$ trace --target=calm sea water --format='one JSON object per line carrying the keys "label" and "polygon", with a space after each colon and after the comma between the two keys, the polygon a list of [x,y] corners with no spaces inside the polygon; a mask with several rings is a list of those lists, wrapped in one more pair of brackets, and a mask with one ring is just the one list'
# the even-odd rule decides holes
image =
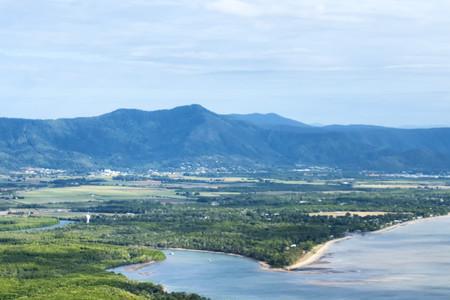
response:
{"label": "calm sea water", "polygon": [[163,285],[170,291],[184,291],[196,293],[215,299],[346,299],[400,299],[404,300],[427,299],[450,299],[450,217],[442,217],[400,227],[394,230],[382,233],[372,233],[339,242],[331,247],[321,260],[302,271],[286,273],[266,271],[260,268],[257,262],[245,258],[219,254],[184,251],[173,251],[174,255],[167,253],[167,260],[135,271],[123,266],[115,270],[135,280],[156,282]]}

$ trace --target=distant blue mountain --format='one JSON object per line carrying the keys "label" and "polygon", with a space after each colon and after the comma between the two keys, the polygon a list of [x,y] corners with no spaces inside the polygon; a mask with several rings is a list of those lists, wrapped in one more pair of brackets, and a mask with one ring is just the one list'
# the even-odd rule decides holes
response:
{"label": "distant blue mountain", "polygon": [[304,165],[319,165],[349,169],[366,169],[391,171],[406,170],[416,170],[433,171],[450,170],[450,128],[430,129],[399,129],[371,126],[337,126],[313,127],[272,114],[266,115],[218,115],[198,105],[192,105],[150,112],[138,110],[122,109],[97,117],[53,120],[33,120],[0,118],[0,168],[11,169],[28,166],[74,169],[87,169],[107,167],[139,169],[178,166],[183,163],[213,166],[239,166],[260,167]]}
{"label": "distant blue mountain", "polygon": [[252,114],[233,114],[227,115],[230,119],[237,120],[250,123],[258,126],[265,127],[275,127],[284,126],[301,127],[305,127],[309,125],[290,119],[286,118],[274,113],[264,114],[254,113]]}

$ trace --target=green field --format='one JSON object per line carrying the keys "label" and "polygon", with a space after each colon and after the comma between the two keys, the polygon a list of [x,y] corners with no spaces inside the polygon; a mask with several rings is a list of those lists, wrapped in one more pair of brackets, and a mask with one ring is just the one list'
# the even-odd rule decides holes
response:
{"label": "green field", "polygon": [[176,194],[175,190],[160,188],[144,188],[120,186],[87,185],[87,186],[68,187],[58,188],[45,188],[17,193],[20,196],[25,198],[17,201],[26,204],[39,204],[54,203],[77,202],[98,201],[121,200],[130,200],[159,199],[169,198],[174,199],[184,199],[184,197]]}

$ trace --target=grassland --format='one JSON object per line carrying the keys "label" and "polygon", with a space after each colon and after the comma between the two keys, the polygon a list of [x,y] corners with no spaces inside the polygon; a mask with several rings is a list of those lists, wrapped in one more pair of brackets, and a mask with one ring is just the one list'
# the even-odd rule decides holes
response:
{"label": "grassland", "polygon": [[241,177],[219,177],[189,176],[178,174],[170,174],[169,173],[168,178],[180,180],[185,181],[198,181],[214,183],[254,183],[258,182],[258,179],[253,178]]}
{"label": "grassland", "polygon": [[448,181],[434,180],[372,180],[370,181],[362,180],[356,182],[353,184],[354,188],[369,189],[441,189],[446,190],[450,189],[450,185],[449,185]]}
{"label": "grassland", "polygon": [[173,190],[161,188],[142,188],[127,186],[97,185],[87,185],[85,186],[55,188],[47,188],[31,190],[18,193],[19,197],[20,196],[25,198],[17,201],[20,203],[29,204],[62,203],[73,202],[103,201],[120,200],[132,200],[153,199],[157,200],[162,198],[183,199],[184,197],[177,195],[175,191]]}

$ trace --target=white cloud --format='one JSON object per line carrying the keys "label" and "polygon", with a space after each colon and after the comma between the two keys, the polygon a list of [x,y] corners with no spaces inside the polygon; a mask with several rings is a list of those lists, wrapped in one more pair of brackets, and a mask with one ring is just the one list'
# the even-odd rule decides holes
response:
{"label": "white cloud", "polygon": [[419,22],[435,22],[436,18],[444,20],[450,7],[450,3],[446,0],[435,0],[427,1],[413,0],[409,1],[389,0],[342,0],[338,1],[334,0],[283,0],[279,1],[267,0],[215,0],[212,2],[209,0],[198,0],[194,2],[200,4],[209,9],[221,13],[245,17],[264,17],[279,16],[333,22],[356,22],[371,21],[381,17],[394,19],[396,18],[413,20]]}
{"label": "white cloud", "polygon": [[[0,95],[0,99],[35,97],[33,88],[39,88],[44,99],[50,89],[54,94],[70,93],[77,97],[92,88],[92,99],[97,95],[94,87],[106,94],[105,99],[115,98],[119,94],[125,99],[135,93],[144,100],[155,96],[154,90],[168,91],[180,99],[204,97],[208,99],[232,90],[238,102],[248,99],[268,99],[281,93],[293,103],[301,98],[315,100],[315,92],[334,98],[338,94],[346,99],[357,88],[358,97],[379,90],[402,92],[411,89],[424,95],[429,91],[438,90],[450,93],[447,80],[450,61],[450,48],[447,43],[450,32],[450,2],[446,0],[174,0],[0,0],[0,89],[9,91],[9,97]],[[241,94],[242,89],[248,90],[248,94]],[[207,74],[200,79],[198,74]]]}
{"label": "white cloud", "polygon": [[257,16],[261,14],[261,12],[258,7],[240,0],[219,0],[212,3],[205,5],[211,10],[227,14],[242,16]]}

